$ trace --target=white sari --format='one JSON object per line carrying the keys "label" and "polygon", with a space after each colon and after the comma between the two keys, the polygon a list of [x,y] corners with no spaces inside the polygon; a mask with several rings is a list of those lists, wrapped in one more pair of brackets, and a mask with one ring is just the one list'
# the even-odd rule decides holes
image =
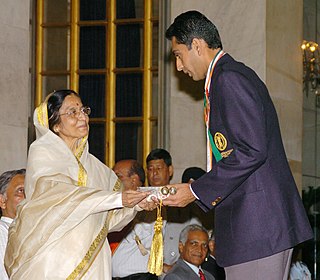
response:
{"label": "white sari", "polygon": [[26,200],[18,207],[17,216],[10,229],[7,249],[5,259],[5,265],[11,279],[53,280],[64,279],[111,279],[111,255],[109,245],[106,239],[108,232],[120,230],[134,218],[138,209],[122,208],[122,195],[119,191],[121,184],[113,171],[88,152],[87,138],[82,139],[75,156],[63,140],[48,129],[46,101],[35,110],[34,121],[37,131],[37,140],[30,146],[25,184]]}

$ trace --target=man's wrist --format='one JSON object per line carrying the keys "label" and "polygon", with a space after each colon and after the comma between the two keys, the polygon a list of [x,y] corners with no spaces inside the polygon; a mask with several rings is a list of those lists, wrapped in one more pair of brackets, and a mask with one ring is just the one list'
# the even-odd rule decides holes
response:
{"label": "man's wrist", "polygon": [[191,192],[196,199],[199,200],[199,198],[195,193],[192,188],[191,184],[189,184],[189,187]]}

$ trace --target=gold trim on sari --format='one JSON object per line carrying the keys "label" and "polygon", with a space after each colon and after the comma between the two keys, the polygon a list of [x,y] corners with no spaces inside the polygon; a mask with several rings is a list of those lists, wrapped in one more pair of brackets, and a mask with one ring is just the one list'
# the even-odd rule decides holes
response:
{"label": "gold trim on sari", "polygon": [[[102,247],[104,241],[105,241],[108,234],[108,228],[109,222],[113,214],[113,211],[109,211],[105,223],[103,227],[91,245],[88,251],[83,259],[75,269],[67,278],[66,280],[77,280],[82,278],[82,277],[85,273],[90,267],[96,255],[98,254]],[[118,179],[115,184],[113,191],[119,191],[119,190],[121,186],[121,181]]]}
{"label": "gold trim on sari", "polygon": [[102,248],[108,234],[108,230],[109,220],[111,219],[113,212],[109,212],[104,225],[100,232],[91,245],[88,251],[83,259],[75,269],[66,279],[67,280],[77,280],[82,278],[85,274],[92,264],[95,258]]}

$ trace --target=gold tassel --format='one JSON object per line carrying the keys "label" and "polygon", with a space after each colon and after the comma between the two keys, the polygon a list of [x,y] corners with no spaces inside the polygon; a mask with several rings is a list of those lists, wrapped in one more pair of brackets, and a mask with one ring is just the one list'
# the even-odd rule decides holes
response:
{"label": "gold tassel", "polygon": [[148,262],[148,271],[153,274],[155,274],[158,276],[162,275],[163,269],[163,238],[162,229],[163,225],[162,218],[161,214],[162,200],[160,200],[160,204],[157,207],[157,218],[154,227],[154,234],[151,247],[150,254]]}

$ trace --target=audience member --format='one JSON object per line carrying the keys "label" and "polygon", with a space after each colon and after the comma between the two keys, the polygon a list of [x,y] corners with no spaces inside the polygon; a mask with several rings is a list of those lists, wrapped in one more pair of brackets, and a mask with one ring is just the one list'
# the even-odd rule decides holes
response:
{"label": "audience member", "polygon": [[[156,218],[156,211],[148,212],[143,211],[138,213],[132,222],[120,232],[111,233],[108,237],[110,242],[111,240],[116,238],[120,241],[119,245],[113,248],[114,243],[112,243],[113,256],[112,257],[112,275],[114,280],[122,279],[131,280],[155,280],[159,278],[157,276],[148,272],[148,260],[154,231],[153,229]],[[124,185],[125,189],[132,189],[136,190],[139,187],[144,185],[145,177],[145,173],[142,166],[135,160],[121,160],[115,164],[113,169],[116,174]]]}
{"label": "audience member", "polygon": [[301,247],[300,246],[296,246],[293,251],[290,270],[289,276],[289,280],[311,280],[312,278],[310,271],[305,263],[303,262],[299,259],[301,251]]}
{"label": "audience member", "polygon": [[[147,157],[146,161],[147,165],[147,176],[148,182],[150,186],[164,186],[170,183],[171,177],[172,179],[174,169],[172,163],[172,158],[169,152],[164,149],[157,148],[151,151]],[[164,218],[167,222],[165,227],[164,242],[164,262],[163,271],[167,272],[178,258],[179,256],[177,244],[178,244],[178,236],[181,229],[178,224],[173,223],[177,219],[181,220],[181,215],[177,215],[177,213],[171,213],[175,210],[171,209],[166,209],[166,211],[163,211]]]}
{"label": "audience member", "polygon": [[180,258],[173,267],[167,274],[163,280],[200,280],[213,280],[215,279],[210,273],[205,270],[201,268],[201,263],[202,264],[207,254],[208,250],[208,234],[206,229],[201,226],[195,224],[193,225],[189,225],[182,230],[179,237],[179,246]]}
{"label": "audience member", "polygon": [[[145,179],[145,172],[141,164],[137,161],[133,159],[125,159],[119,161],[114,165],[113,170],[118,177],[121,181],[123,185],[124,190],[137,190],[138,187],[144,185]],[[119,232],[113,232],[108,235],[108,239],[112,254],[113,254],[116,249],[120,243],[120,242],[128,232],[132,226],[132,222],[131,222]]]}
{"label": "audience member", "polygon": [[225,280],[226,278],[224,268],[220,267],[217,263],[215,257],[215,239],[214,235],[213,230],[210,230],[209,233],[209,244],[208,242],[209,253],[206,259],[205,260],[202,264],[202,268],[206,270],[213,275],[216,280]]}
{"label": "audience member", "polygon": [[137,190],[137,188],[144,185],[145,183],[145,172],[141,164],[137,161],[133,159],[125,159],[119,161],[114,165],[113,170],[118,177],[120,179],[124,186],[125,190]]}
{"label": "audience member", "polygon": [[199,178],[206,173],[202,168],[198,167],[190,167],[185,169],[182,175],[182,179],[181,182],[184,183],[191,183]]}
{"label": "audience member", "polygon": [[149,154],[146,159],[147,167],[147,176],[148,182],[150,186],[164,186],[168,184],[172,178],[173,174],[173,168],[171,154],[170,156],[169,152],[164,149],[153,149]]}
{"label": "audience member", "polygon": [[18,170],[14,170],[5,172],[0,176],[0,205],[1,209],[0,230],[0,279],[2,280],[9,279],[4,266],[4,257],[8,239],[8,233],[9,227],[16,215],[16,209],[18,204],[25,198],[24,187],[25,173],[25,169]]}

